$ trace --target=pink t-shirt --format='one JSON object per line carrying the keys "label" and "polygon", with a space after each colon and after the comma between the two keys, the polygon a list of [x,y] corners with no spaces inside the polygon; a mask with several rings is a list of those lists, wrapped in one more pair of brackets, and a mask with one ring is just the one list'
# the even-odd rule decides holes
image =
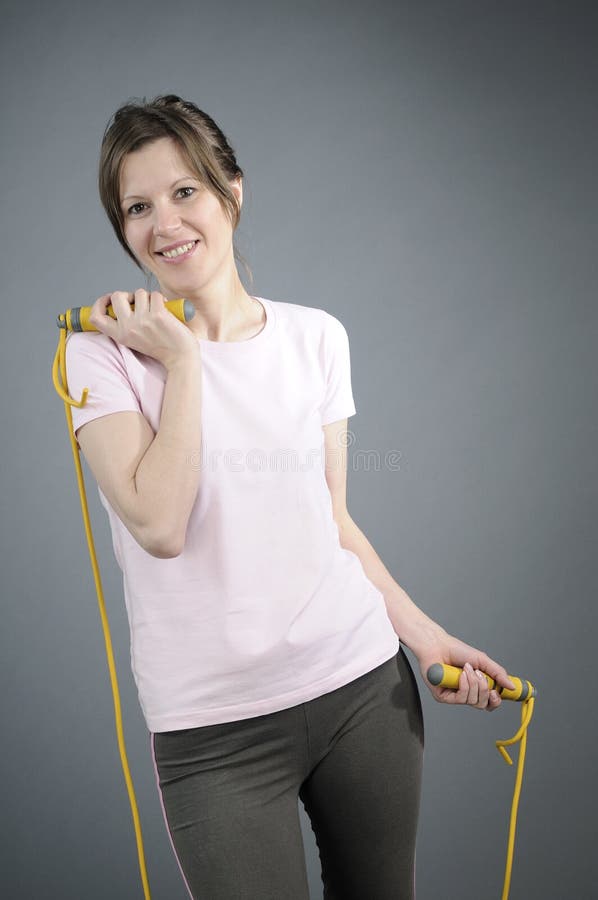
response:
{"label": "pink t-shirt", "polygon": [[[262,331],[246,341],[222,342],[198,339],[202,362],[202,448],[192,463],[201,467],[199,490],[188,523],[184,550],[175,558],[161,560],[145,552],[120,520],[98,486],[100,500],[108,514],[116,558],[123,573],[124,594],[130,629],[131,664],[143,713],[150,732],[176,730],[237,720],[270,713],[307,701],[346,684],[397,654],[400,642],[388,617],[383,595],[366,576],[357,554],[341,547],[325,476],[324,425],[355,414],[351,384],[349,342],[343,323],[324,310],[260,297],[268,318]],[[94,418],[119,411],[140,411],[157,433],[167,370],[157,361],[96,332],[68,333],[66,356],[69,392],[78,400],[84,387],[90,388],[86,406],[72,409],[74,431]]]}

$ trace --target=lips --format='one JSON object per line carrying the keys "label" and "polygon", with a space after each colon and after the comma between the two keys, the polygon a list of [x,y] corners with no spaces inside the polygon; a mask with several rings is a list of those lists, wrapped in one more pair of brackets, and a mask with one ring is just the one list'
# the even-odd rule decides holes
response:
{"label": "lips", "polygon": [[197,238],[196,240],[180,241],[175,244],[160,249],[155,251],[156,255],[160,255],[165,262],[170,263],[185,259],[193,254],[199,242]]}

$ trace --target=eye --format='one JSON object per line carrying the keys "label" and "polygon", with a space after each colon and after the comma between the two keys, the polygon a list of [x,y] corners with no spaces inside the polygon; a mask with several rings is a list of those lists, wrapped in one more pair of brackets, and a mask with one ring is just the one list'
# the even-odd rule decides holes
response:
{"label": "eye", "polygon": [[183,198],[190,197],[194,193],[196,189],[192,187],[188,186],[186,186],[178,189],[176,193],[180,194],[183,192],[189,192],[187,193],[183,193]]}
{"label": "eye", "polygon": [[146,204],[140,202],[132,205],[127,211],[129,215],[134,215],[132,216],[139,215],[142,211]]}

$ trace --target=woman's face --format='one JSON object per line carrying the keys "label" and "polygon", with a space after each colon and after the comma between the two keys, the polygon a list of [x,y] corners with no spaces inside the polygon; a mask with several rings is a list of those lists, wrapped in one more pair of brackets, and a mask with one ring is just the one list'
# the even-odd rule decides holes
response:
{"label": "woman's face", "polygon": [[[233,229],[230,221],[217,197],[194,176],[171,138],[165,136],[126,156],[121,169],[120,188],[121,206],[124,218],[124,233],[128,244],[138,261],[155,275],[167,299],[186,297],[204,288],[226,273],[234,263],[232,241]],[[231,188],[241,202],[243,190],[239,178],[231,183]]]}

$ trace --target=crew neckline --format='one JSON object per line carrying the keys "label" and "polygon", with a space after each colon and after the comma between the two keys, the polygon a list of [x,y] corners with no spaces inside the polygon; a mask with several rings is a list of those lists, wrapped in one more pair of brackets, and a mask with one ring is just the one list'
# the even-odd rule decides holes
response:
{"label": "crew neckline", "polygon": [[217,351],[222,350],[226,352],[232,348],[251,348],[264,342],[270,335],[274,327],[274,323],[275,314],[270,300],[255,295],[253,299],[257,300],[263,306],[266,316],[266,321],[260,332],[253,336],[247,339],[238,341],[217,341],[204,338],[196,338],[203,352],[207,348],[211,351],[213,349]]}

